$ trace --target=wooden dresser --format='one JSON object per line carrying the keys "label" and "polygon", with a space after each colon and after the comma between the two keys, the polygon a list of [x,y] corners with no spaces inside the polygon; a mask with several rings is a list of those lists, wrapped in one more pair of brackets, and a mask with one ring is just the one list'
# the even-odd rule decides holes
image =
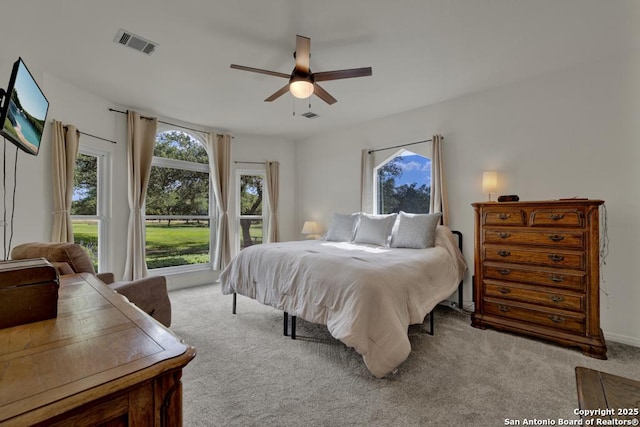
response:
{"label": "wooden dresser", "polygon": [[62,276],[60,282],[57,318],[0,329],[0,426],[182,426],[182,369],[195,355],[195,349],[181,341],[167,329],[106,286],[90,274]]}
{"label": "wooden dresser", "polygon": [[494,202],[474,203],[475,215],[475,268],[474,291],[475,311],[472,317],[472,326],[483,329],[487,327],[518,333],[556,342],[561,345],[579,347],[585,355],[606,360],[606,346],[600,326],[599,309],[599,208],[604,202],[600,200],[572,200],[498,203]]}

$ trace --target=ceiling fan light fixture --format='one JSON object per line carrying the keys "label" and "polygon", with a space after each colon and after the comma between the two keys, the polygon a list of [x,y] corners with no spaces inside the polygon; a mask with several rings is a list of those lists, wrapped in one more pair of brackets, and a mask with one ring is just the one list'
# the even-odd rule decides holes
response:
{"label": "ceiling fan light fixture", "polygon": [[294,97],[301,99],[305,99],[314,94],[329,105],[333,104],[338,101],[324,89],[320,85],[316,85],[316,81],[319,82],[368,76],[372,76],[372,67],[367,67],[329,71],[317,73],[312,73],[309,66],[310,54],[310,38],[298,35],[296,37],[296,51],[294,52],[295,66],[290,76],[283,73],[239,65],[235,64],[231,64],[231,68],[283,78],[288,78],[290,83],[283,86],[264,100],[266,102],[271,102],[282,96],[289,90]]}
{"label": "ceiling fan light fixture", "polygon": [[307,80],[295,80],[290,83],[289,88],[290,91],[293,96],[300,99],[304,99],[308,98],[313,94],[314,90],[314,84]]}

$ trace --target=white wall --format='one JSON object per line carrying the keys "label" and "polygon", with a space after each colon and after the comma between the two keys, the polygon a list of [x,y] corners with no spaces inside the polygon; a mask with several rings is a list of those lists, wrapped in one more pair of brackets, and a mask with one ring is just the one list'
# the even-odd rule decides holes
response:
{"label": "white wall", "polygon": [[[499,171],[499,194],[518,194],[521,200],[535,200],[577,196],[605,200],[607,209],[608,255],[602,268],[601,321],[606,338],[640,346],[640,297],[638,251],[640,244],[640,227],[637,220],[640,204],[640,196],[636,186],[640,181],[639,163],[640,118],[640,56],[612,58],[442,103],[299,141],[296,146],[298,227],[307,219],[316,219],[328,226],[332,212],[351,212],[360,210],[360,153],[362,148],[378,148],[427,139],[435,132],[444,135],[444,157],[449,189],[452,228],[462,231],[465,237],[464,253],[470,267],[465,282],[464,301],[471,301],[471,276],[473,268],[473,211],[471,203],[488,199],[481,191],[482,170]],[[428,149],[419,145],[409,148],[417,152]]]}
{"label": "white wall", "polygon": [[[18,244],[33,241],[49,241],[52,221],[51,170],[51,121],[55,119],[67,124],[74,124],[80,131],[118,142],[114,144],[81,134],[80,145],[94,147],[108,152],[111,160],[111,182],[108,243],[109,264],[101,267],[101,271],[113,271],[117,278],[122,277],[125,263],[127,229],[129,215],[127,188],[126,115],[110,112],[109,107],[124,111],[128,108],[121,107],[42,71],[29,67],[50,102],[48,120],[39,155],[35,158],[20,151],[18,155],[17,190],[12,248]],[[282,239],[297,239],[294,208],[295,204],[294,153],[293,142],[284,139],[249,135],[236,135],[232,143],[232,161],[239,160],[264,161],[280,161],[280,193],[279,208]],[[214,282],[219,272],[204,270],[197,272],[167,275],[169,289]],[[13,186],[13,164],[15,157],[14,145],[7,142],[7,204],[8,216],[11,211],[11,193]],[[0,80],[4,74],[8,82],[13,63],[0,59]],[[176,121],[162,116],[163,121],[201,129],[205,127]],[[0,148],[0,164],[4,156]],[[230,205],[236,206],[233,198]],[[0,198],[0,209],[4,206]]]}

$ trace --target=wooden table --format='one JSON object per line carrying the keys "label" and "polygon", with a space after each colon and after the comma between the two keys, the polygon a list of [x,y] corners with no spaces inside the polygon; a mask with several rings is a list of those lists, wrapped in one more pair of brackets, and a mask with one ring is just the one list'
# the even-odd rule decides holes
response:
{"label": "wooden table", "polygon": [[58,425],[151,426],[180,426],[182,422],[182,369],[196,356],[195,348],[184,343],[170,331],[91,275],[78,274],[61,277],[57,318],[13,327],[0,330],[0,426]]}
{"label": "wooden table", "polygon": [[580,410],[602,410],[600,414],[592,416],[583,413],[583,419],[620,420],[640,420],[640,381],[636,381],[622,377],[583,367],[575,367],[579,406]]}

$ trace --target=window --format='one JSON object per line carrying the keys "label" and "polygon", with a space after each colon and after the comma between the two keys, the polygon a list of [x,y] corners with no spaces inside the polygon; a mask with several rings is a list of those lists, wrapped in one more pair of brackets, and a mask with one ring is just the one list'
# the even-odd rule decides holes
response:
{"label": "window", "polygon": [[91,148],[83,148],[79,149],[74,172],[74,186],[72,198],[71,215],[74,238],[74,242],[86,248],[96,271],[101,271],[108,267],[107,253],[107,225],[106,208],[108,204],[108,184],[110,180],[108,176],[109,170],[108,163],[110,158],[107,152]]}
{"label": "window", "polygon": [[406,150],[402,150],[384,161],[374,169],[375,182],[374,189],[375,213],[382,214],[397,213],[401,211],[412,213],[428,213],[430,203],[431,169],[431,160],[421,155]]}
{"label": "window", "polygon": [[263,243],[263,236],[265,235],[267,204],[264,190],[265,176],[264,172],[244,172],[240,171],[238,174],[238,211],[239,249],[241,250],[251,245]]}
{"label": "window", "polygon": [[146,223],[146,261],[148,269],[152,269],[185,266],[186,270],[194,266],[211,265],[214,234],[210,225],[215,224],[215,206],[210,202],[214,200],[210,184],[208,157],[203,142],[192,134],[176,130],[166,130],[157,134],[145,205]]}

